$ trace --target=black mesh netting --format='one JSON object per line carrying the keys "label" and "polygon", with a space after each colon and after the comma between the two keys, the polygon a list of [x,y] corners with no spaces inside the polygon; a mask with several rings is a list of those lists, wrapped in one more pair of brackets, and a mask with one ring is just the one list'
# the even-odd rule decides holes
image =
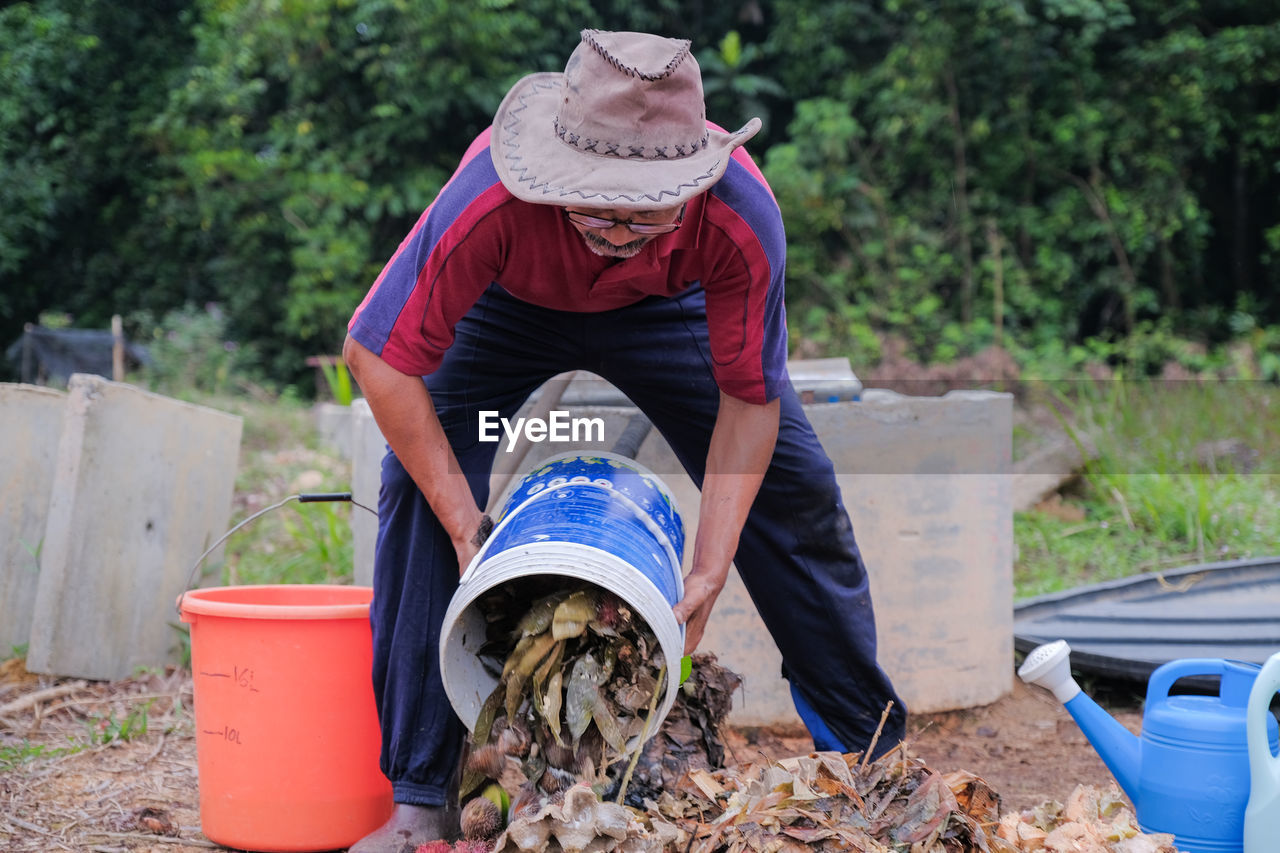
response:
{"label": "black mesh netting", "polygon": [[[113,336],[110,331],[87,329],[50,329],[30,326],[5,352],[13,373],[24,383],[47,383],[63,382],[75,373],[93,374],[112,378]],[[149,363],[149,354],[144,346],[125,342],[126,362],[132,366]]]}

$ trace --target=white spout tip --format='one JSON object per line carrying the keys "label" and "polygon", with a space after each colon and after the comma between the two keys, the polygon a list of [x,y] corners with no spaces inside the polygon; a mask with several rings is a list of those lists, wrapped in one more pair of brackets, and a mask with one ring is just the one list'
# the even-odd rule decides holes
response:
{"label": "white spout tip", "polygon": [[1025,683],[1038,685],[1052,691],[1057,699],[1064,704],[1081,692],[1080,688],[1071,676],[1069,655],[1070,647],[1064,639],[1038,646],[1030,652],[1019,669],[1017,674]]}

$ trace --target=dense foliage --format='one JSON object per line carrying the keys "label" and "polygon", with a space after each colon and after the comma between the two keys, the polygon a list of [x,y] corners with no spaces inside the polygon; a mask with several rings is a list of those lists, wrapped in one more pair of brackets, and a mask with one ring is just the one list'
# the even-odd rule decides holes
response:
{"label": "dense foliage", "polygon": [[749,0],[737,3],[556,0],[163,0],[122,4],[96,0],[31,0],[0,8],[0,344],[45,310],[70,313],[78,325],[102,327],[119,312],[149,335],[169,313],[216,302],[240,363],[279,383],[298,379],[307,355],[336,351],[350,311],[510,85],[522,72],[560,69],[582,26],[647,30],[692,37],[705,73],[710,119],[734,128],[755,113],[768,122],[752,149],[776,190],[789,226],[789,302],[793,336],[864,361],[877,357],[878,333],[902,335],[918,358],[946,359],[998,341],[1036,364],[1064,363],[1109,341],[1141,342],[1143,363],[1172,356],[1178,339],[1220,340],[1252,333],[1258,349],[1279,353],[1280,233],[1280,9],[1277,4],[1178,0],[887,0],[877,3],[818,0]]}

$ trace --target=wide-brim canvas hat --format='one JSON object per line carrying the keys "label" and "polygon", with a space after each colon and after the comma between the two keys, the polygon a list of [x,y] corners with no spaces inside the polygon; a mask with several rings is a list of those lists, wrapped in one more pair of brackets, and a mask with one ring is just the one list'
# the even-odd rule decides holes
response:
{"label": "wide-brim canvas hat", "polygon": [[723,176],[733,151],[757,133],[762,125],[757,117],[732,134],[707,127],[701,76],[688,41],[641,33],[585,30],[563,73],[535,73],[522,78],[510,89],[495,114],[491,140],[491,156],[502,184],[517,198],[531,202],[569,206],[578,205],[628,211],[654,210],[678,206],[712,186]]}

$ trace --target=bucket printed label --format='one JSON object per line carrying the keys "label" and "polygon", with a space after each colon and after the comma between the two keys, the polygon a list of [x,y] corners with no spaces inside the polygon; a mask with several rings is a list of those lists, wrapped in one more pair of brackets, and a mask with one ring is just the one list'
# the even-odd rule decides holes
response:
{"label": "bucket printed label", "polygon": [[684,543],[684,525],[670,494],[656,477],[618,457],[585,455],[555,458],[526,475],[513,490],[499,516],[498,524],[484,551],[486,559],[508,549],[535,542],[555,541],[591,546],[616,555],[645,575],[674,607],[680,598],[679,582]]}

